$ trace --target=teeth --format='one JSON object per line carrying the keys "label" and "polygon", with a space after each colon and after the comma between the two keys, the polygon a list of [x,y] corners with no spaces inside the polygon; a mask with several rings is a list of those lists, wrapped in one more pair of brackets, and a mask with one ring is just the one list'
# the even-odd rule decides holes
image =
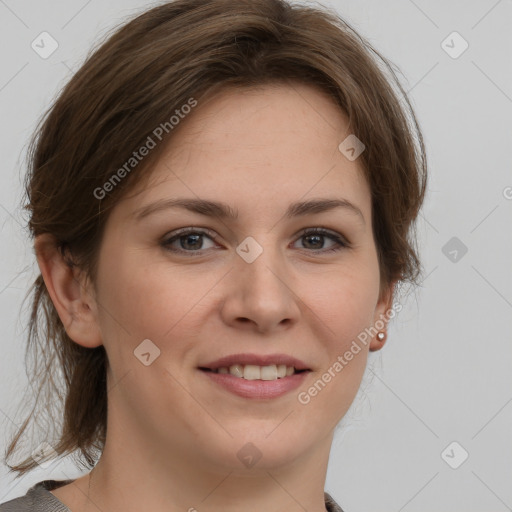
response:
{"label": "teeth", "polygon": [[262,368],[258,366],[254,365],[245,365],[243,371],[243,378],[247,380],[253,380],[262,379],[261,372]]}
{"label": "teeth", "polygon": [[231,375],[242,378],[244,377],[244,367],[241,365],[233,365],[229,367],[229,371]]}
{"label": "teeth", "polygon": [[295,369],[292,365],[288,367],[284,364],[263,366],[253,365],[244,365],[236,364],[229,367],[220,367],[214,371],[215,373],[226,374],[230,374],[240,378],[243,378],[247,380],[275,380],[286,376],[290,376],[295,373]]}

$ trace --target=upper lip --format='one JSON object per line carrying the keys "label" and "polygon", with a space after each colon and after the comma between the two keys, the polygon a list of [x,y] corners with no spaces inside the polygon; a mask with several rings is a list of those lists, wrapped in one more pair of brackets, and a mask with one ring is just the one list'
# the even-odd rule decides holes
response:
{"label": "upper lip", "polygon": [[235,364],[264,366],[285,364],[287,366],[293,366],[297,370],[308,370],[310,369],[306,363],[294,357],[284,354],[275,354],[261,355],[250,353],[239,353],[223,357],[199,366],[199,368],[207,368],[213,370],[215,370],[221,367],[228,367]]}

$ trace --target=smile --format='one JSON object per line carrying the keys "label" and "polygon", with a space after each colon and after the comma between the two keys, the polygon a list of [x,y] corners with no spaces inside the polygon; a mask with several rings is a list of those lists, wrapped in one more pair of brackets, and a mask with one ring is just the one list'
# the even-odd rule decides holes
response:
{"label": "smile", "polygon": [[200,368],[205,371],[209,371],[220,374],[229,374],[247,380],[259,380],[270,381],[287,377],[307,370],[297,370],[292,366],[287,366],[283,364],[261,366],[249,364],[245,365],[239,364],[235,364],[228,367],[220,367],[216,369]]}

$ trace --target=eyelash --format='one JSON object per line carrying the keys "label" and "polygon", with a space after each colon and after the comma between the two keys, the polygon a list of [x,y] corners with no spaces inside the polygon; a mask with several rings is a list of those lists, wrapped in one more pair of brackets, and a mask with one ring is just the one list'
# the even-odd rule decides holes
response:
{"label": "eyelash", "polygon": [[[343,249],[350,248],[350,243],[344,238],[334,232],[321,227],[305,229],[297,239],[313,235],[320,235],[329,238],[337,244],[329,249],[310,250],[304,249],[310,251],[320,253],[330,253],[339,251]],[[198,228],[183,228],[177,232],[174,236],[163,241],[161,243],[165,250],[175,253],[185,254],[188,256],[193,256],[204,250],[200,249],[195,251],[189,251],[181,249],[174,249],[169,246],[175,241],[186,235],[192,234],[205,235],[215,241],[215,236],[210,230]]]}

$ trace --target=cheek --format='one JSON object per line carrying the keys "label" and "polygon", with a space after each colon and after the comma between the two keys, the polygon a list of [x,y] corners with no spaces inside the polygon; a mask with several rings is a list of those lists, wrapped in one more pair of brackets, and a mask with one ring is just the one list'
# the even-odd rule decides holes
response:
{"label": "cheek", "polygon": [[151,260],[141,251],[120,250],[116,251],[106,250],[98,274],[98,280],[101,284],[99,295],[107,314],[103,315],[106,324],[111,324],[117,330],[121,330],[133,337],[159,337],[183,317],[194,303],[198,301],[207,282],[199,290],[196,282],[192,283],[185,278],[183,269],[166,262]]}
{"label": "cheek", "polygon": [[302,389],[297,398],[300,405],[306,411],[313,410],[318,411],[319,422],[311,422],[310,427],[312,436],[315,428],[323,428],[325,424],[334,425],[344,416],[357,394],[366,367],[369,344],[361,342],[358,338],[371,324],[378,295],[378,275],[370,268],[365,271],[352,267],[350,271],[346,268],[330,275],[330,279],[325,279],[321,288],[316,288],[316,293],[308,293],[307,305],[314,311],[316,320],[313,333],[326,350],[315,380]]}
{"label": "cheek", "polygon": [[[123,384],[118,391],[133,408],[141,407],[147,401],[147,397],[156,397],[161,391],[164,382],[167,389],[179,394],[181,388],[167,372],[170,360],[184,361],[191,345],[184,333],[193,338],[197,329],[194,324],[201,298],[214,284],[212,276],[199,279],[187,278],[187,273],[168,263],[154,262],[143,265],[139,254],[132,254],[128,251],[119,251],[118,258],[105,258],[98,272],[98,282],[102,283],[99,290],[100,309],[100,326],[112,373],[112,382],[118,382],[123,378]],[[146,367],[136,355],[149,351],[150,364]],[[145,340],[151,340],[151,344],[140,345]],[[148,263],[150,258],[142,258]],[[143,350],[138,347],[148,347]]]}
{"label": "cheek", "polygon": [[360,334],[366,328],[370,326],[373,319],[379,291],[379,275],[376,263],[372,264],[370,257],[367,265],[362,263],[342,265],[314,278],[304,279],[302,296],[304,301],[315,314],[319,325],[324,327],[327,337],[331,342],[332,347],[341,350]]}

